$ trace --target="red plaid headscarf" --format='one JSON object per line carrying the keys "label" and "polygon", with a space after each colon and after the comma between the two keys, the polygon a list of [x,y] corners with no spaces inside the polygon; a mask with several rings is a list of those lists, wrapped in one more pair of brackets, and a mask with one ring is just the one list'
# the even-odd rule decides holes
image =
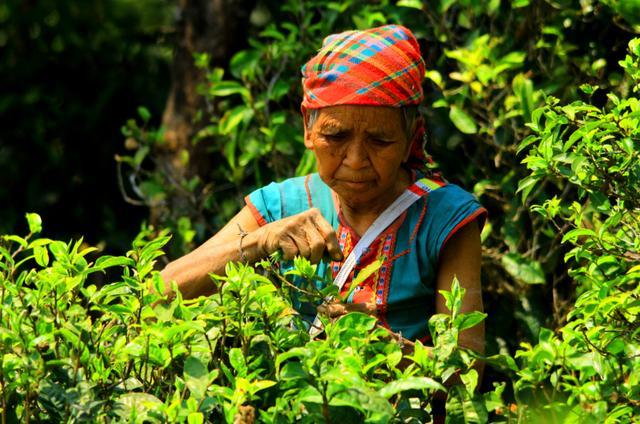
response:
{"label": "red plaid headscarf", "polygon": [[[425,65],[415,36],[406,27],[395,25],[388,25],[361,31],[348,31],[326,37],[319,52],[301,68],[304,94],[301,110],[316,109],[328,106],[343,105],[367,105],[401,107],[411,105],[419,105],[423,99],[422,81],[425,73]],[[412,150],[408,165],[413,168],[422,168],[427,160],[423,149],[424,121],[418,117],[418,127],[412,143]]]}

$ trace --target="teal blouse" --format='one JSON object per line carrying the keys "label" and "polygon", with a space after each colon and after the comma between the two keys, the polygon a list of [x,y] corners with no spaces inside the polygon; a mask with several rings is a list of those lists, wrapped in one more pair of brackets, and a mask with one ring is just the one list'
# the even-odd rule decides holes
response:
{"label": "teal blouse", "polygon": [[[441,251],[447,240],[467,223],[477,219],[481,227],[487,212],[472,195],[454,184],[431,181],[432,190],[422,193],[422,197],[410,207],[372,243],[362,256],[344,287],[343,292],[349,291],[350,282],[360,270],[376,259],[383,260],[382,266],[359,287],[355,288],[348,301],[354,302],[375,302],[380,323],[410,339],[429,340],[427,321],[435,311],[435,285],[438,263]],[[345,259],[359,239],[358,235],[346,225],[336,205],[335,197],[331,189],[315,173],[302,177],[292,178],[279,183],[272,183],[253,192],[244,199],[260,226],[304,211],[315,206],[336,231]],[[334,262],[321,262],[318,267],[318,275],[323,278],[331,273],[334,278],[342,264]],[[294,298],[294,304],[305,320],[312,321],[316,313],[314,305],[299,303]],[[292,263],[281,263],[281,273],[292,267]],[[413,179],[423,177],[415,174]]]}

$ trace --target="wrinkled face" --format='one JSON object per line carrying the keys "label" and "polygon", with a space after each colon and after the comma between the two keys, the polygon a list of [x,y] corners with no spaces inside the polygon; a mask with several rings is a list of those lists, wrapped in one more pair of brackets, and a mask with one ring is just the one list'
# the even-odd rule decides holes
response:
{"label": "wrinkled face", "polygon": [[408,175],[401,165],[407,160],[410,150],[410,142],[407,138],[403,123],[402,115],[400,109],[389,107],[343,105],[323,108],[319,110],[317,118],[309,130],[305,124],[305,146],[315,152],[319,175],[340,197],[354,207],[375,205],[379,202],[388,204],[389,199],[393,200],[407,185]]}

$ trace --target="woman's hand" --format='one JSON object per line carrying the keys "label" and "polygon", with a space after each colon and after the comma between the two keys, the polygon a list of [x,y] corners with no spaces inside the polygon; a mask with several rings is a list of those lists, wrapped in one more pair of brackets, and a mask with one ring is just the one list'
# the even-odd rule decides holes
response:
{"label": "woman's hand", "polygon": [[[352,312],[361,312],[369,315],[376,316],[377,312],[377,308],[375,303],[342,303],[336,300],[331,303],[325,303],[317,307],[317,312],[324,315],[334,320],[345,314]],[[393,332],[388,328],[378,324],[379,327],[385,329],[389,334],[391,338],[400,344],[404,355],[408,355],[413,354],[415,344],[413,341],[403,338],[401,334]],[[410,362],[403,359],[403,367],[407,367]]]}
{"label": "woman's hand", "polygon": [[342,261],[343,255],[340,249],[336,234],[332,227],[325,219],[317,208],[313,208],[304,212],[269,223],[258,230],[258,247],[265,256],[282,249],[283,259],[290,260],[299,255],[307,258],[313,263],[318,263],[326,250],[333,260]]}
{"label": "woman's hand", "polygon": [[334,319],[351,312],[360,312],[374,316],[377,314],[377,308],[375,303],[342,303],[336,300],[331,303],[325,303],[317,307],[318,312],[332,319]]}

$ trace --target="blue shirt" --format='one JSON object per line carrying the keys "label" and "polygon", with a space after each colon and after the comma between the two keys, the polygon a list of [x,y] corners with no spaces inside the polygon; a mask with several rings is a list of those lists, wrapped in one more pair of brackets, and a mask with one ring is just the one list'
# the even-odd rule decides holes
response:
{"label": "blue shirt", "polygon": [[[424,339],[429,337],[427,322],[435,310],[436,279],[439,260],[442,249],[448,239],[468,223],[479,218],[480,226],[483,222],[487,212],[472,195],[454,184],[432,181],[432,191],[426,192],[374,241],[359,261],[343,289],[348,292],[350,282],[358,272],[373,261],[379,259],[383,261],[382,266],[359,287],[354,292],[350,300],[354,302],[375,302],[378,319],[384,325],[410,339]],[[336,231],[345,259],[359,239],[358,235],[345,223],[336,207],[331,189],[315,173],[306,176],[288,179],[280,183],[272,183],[251,193],[245,200],[259,224],[263,225],[316,207]],[[318,275],[335,277],[341,264],[324,262],[318,265]],[[293,303],[305,319],[312,321],[316,313],[315,306],[298,302]],[[282,263],[282,271],[292,268],[292,263]],[[421,178],[420,174],[413,178]]]}

